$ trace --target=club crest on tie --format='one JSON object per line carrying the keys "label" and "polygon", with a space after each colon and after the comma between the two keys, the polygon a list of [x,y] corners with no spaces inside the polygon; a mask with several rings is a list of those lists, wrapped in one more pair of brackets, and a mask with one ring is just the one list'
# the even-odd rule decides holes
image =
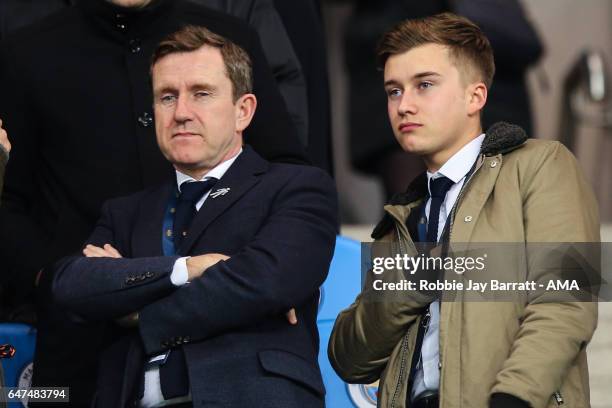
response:
{"label": "club crest on tie", "polygon": [[229,188],[220,188],[211,193],[210,196],[212,198],[216,198],[222,195],[224,195],[228,193],[231,189]]}

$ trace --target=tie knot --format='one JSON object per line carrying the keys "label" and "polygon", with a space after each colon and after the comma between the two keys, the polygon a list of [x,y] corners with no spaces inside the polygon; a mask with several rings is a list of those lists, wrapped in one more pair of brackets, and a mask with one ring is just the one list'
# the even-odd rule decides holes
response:
{"label": "tie knot", "polygon": [[204,181],[186,182],[182,184],[180,188],[179,201],[185,201],[190,202],[195,204],[201,197],[215,185],[218,179],[214,178],[211,178]]}
{"label": "tie knot", "polygon": [[444,176],[433,179],[430,180],[430,190],[432,198],[434,197],[439,198],[444,198],[446,194],[450,188],[454,183],[452,180]]}

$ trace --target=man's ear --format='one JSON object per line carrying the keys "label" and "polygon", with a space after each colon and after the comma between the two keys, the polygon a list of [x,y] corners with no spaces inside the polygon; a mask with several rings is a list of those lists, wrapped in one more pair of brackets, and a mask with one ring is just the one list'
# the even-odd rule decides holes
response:
{"label": "man's ear", "polygon": [[467,90],[467,99],[468,103],[467,107],[468,115],[470,116],[480,114],[486,103],[488,94],[488,90],[486,86],[483,82],[479,82],[468,85]]}
{"label": "man's ear", "polygon": [[257,104],[257,100],[254,94],[247,93],[243,95],[237,100],[235,104],[236,110],[236,131],[244,131],[249,125],[255,113],[256,108]]}

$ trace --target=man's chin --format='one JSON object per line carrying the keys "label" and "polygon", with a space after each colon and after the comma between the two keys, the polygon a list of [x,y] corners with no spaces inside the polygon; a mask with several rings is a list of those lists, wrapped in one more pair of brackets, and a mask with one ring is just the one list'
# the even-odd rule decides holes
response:
{"label": "man's chin", "polygon": [[416,142],[413,137],[408,138],[404,138],[400,140],[400,145],[402,149],[406,152],[418,155],[422,155],[427,154],[427,149],[419,143]]}

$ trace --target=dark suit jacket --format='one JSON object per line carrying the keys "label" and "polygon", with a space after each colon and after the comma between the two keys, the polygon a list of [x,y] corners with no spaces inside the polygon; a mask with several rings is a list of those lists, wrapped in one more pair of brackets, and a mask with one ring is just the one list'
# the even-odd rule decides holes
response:
{"label": "dark suit jacket", "polygon": [[[333,251],[337,224],[335,191],[332,181],[321,169],[295,165],[270,164],[247,147],[214,188],[231,188],[228,194],[208,198],[196,216],[178,255],[194,255],[212,252],[224,253],[231,258],[208,269],[202,277],[178,289],[169,279],[176,257],[163,257],[161,243],[163,218],[168,199],[175,188],[172,183],[105,203],[101,219],[88,242],[100,246],[109,242],[123,254],[124,259],[74,257],[63,260],[57,266],[54,282],[54,292],[59,302],[86,320],[110,320],[139,311],[139,329],[128,333],[102,357],[96,404],[102,407],[122,407],[132,402],[145,358],[175,347],[182,347],[186,358],[194,406],[246,407],[255,405],[265,407],[322,407],[324,390],[317,361],[319,340],[316,325],[319,287],[325,279]],[[295,306],[299,323],[294,327],[286,321],[285,312]]]}

